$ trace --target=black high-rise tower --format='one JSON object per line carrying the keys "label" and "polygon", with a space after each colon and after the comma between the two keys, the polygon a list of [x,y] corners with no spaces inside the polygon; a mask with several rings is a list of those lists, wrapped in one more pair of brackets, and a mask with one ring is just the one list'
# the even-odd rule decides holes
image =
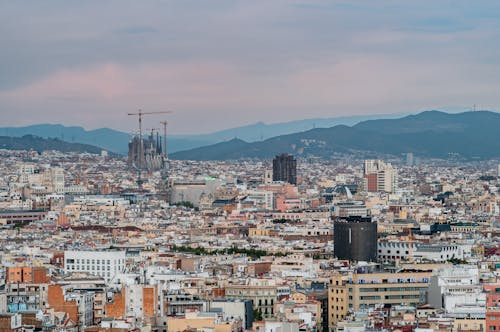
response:
{"label": "black high-rise tower", "polygon": [[282,154],[277,156],[273,160],[273,181],[280,181],[287,182],[291,184],[297,184],[297,166],[296,161],[292,155],[286,154]]}
{"label": "black high-rise tower", "polygon": [[344,259],[352,261],[377,261],[377,222],[372,222],[371,217],[362,217],[354,216],[342,218],[336,217],[334,220],[334,254],[339,259]]}

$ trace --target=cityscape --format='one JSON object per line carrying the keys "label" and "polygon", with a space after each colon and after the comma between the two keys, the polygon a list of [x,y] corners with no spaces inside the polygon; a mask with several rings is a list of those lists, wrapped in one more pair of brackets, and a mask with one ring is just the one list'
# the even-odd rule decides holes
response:
{"label": "cityscape", "polygon": [[6,52],[0,56],[0,181],[0,331],[129,332],[500,332],[500,102],[497,98],[500,7],[495,1],[467,2],[320,1],[106,2],[0,2],[0,42]]}

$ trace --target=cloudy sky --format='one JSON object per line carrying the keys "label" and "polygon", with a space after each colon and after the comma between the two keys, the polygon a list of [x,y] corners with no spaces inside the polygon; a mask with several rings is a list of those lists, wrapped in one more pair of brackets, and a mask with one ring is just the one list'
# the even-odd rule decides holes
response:
{"label": "cloudy sky", "polygon": [[[88,0],[84,1],[19,1],[0,1],[0,126],[51,123],[78,125],[91,129],[105,126],[125,130],[136,127],[136,121],[125,114],[140,108],[149,111],[173,110],[169,117],[172,133],[191,133],[206,132],[260,121],[277,122],[316,117],[408,112],[445,107],[470,107],[474,104],[483,109],[500,109],[500,1],[390,0],[373,1],[265,0],[237,1],[233,0],[125,1]],[[163,116],[145,117],[145,126],[154,126]]]}

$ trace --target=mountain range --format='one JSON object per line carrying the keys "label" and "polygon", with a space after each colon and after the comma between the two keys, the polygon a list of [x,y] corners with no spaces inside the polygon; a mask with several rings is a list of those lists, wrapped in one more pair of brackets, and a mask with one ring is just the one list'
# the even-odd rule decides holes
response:
{"label": "mountain range", "polygon": [[[383,115],[366,115],[343,117],[309,119],[279,123],[267,124],[260,122],[254,124],[227,129],[207,134],[191,135],[168,135],[168,149],[169,153],[191,149],[226,141],[237,137],[247,142],[254,142],[280,135],[284,135],[316,128],[326,128],[341,124],[348,125],[353,125],[362,121],[372,119],[401,117],[403,114],[387,114]],[[80,143],[92,145],[121,154],[128,154],[128,144],[131,134],[107,128],[102,128],[94,130],[89,130],[76,126],[65,126],[57,124],[40,124],[23,127],[0,127],[0,135],[14,137],[22,137],[26,135],[32,135],[44,138],[54,138],[72,143]]]}
{"label": "mountain range", "polygon": [[[301,156],[316,156],[328,158],[337,153],[345,153],[398,154],[409,152],[425,157],[448,157],[451,153],[456,157],[481,159],[500,157],[500,113],[485,111],[454,113],[447,113],[439,111],[427,111],[414,115],[381,115],[302,120],[283,123],[269,124],[259,123],[202,135],[169,136],[169,152],[172,159],[217,160],[248,158],[272,158],[275,154],[285,152]],[[23,149],[73,151],[99,153],[101,149],[126,154],[130,134],[106,128],[88,131],[80,127],[68,127],[60,125],[34,125],[26,127],[0,127],[0,142],[0,148]],[[264,135],[272,136],[263,140]]]}
{"label": "mountain range", "polygon": [[335,153],[355,153],[364,152],[378,154],[391,154],[395,155],[408,152],[424,157],[446,158],[451,154],[457,157],[468,159],[480,159],[500,157],[500,113],[486,111],[466,112],[453,114],[437,111],[427,111],[415,115],[411,115],[396,119],[382,119],[362,121],[352,126],[339,125],[328,128],[317,128],[301,132],[273,137],[260,142],[246,142],[240,139],[232,139],[228,141],[176,153],[171,155],[171,159],[208,160],[219,160],[249,158],[271,158],[275,155],[283,152],[305,157],[311,156],[330,157]]}
{"label": "mountain range", "polygon": [[54,150],[64,152],[74,152],[100,154],[103,149],[102,148],[86,144],[78,143],[71,143],[63,141],[57,138],[43,138],[32,135],[25,135],[22,137],[14,137],[0,136],[0,149],[15,150],[33,150],[40,152],[47,150]]}

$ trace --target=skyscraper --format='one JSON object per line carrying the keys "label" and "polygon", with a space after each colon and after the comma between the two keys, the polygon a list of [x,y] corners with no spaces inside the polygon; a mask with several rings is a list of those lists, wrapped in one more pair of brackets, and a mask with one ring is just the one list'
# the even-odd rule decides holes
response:
{"label": "skyscraper", "polygon": [[335,218],[334,225],[334,253],[337,258],[342,259],[346,259],[354,261],[376,261],[377,257],[377,222],[372,222],[371,217],[355,217]]}
{"label": "skyscraper", "polygon": [[406,156],[406,166],[414,166],[414,157],[413,153],[407,153]]}
{"label": "skyscraper", "polygon": [[292,184],[297,184],[297,172],[296,161],[292,155],[286,154],[280,154],[273,159],[273,181],[281,181],[286,182]]}
{"label": "skyscraper", "polygon": [[397,185],[397,170],[392,167],[392,165],[381,160],[365,160],[364,167],[364,187],[366,191],[371,192],[383,192],[392,193],[396,191]]}

